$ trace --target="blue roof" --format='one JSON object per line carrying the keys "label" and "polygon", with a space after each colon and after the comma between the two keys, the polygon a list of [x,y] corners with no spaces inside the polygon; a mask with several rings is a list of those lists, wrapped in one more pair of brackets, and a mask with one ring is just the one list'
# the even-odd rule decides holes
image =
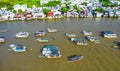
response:
{"label": "blue roof", "polygon": [[58,50],[56,46],[50,45],[45,45],[44,49],[45,48],[48,48],[49,49],[53,52],[58,52]]}
{"label": "blue roof", "polygon": [[23,45],[17,45],[16,50],[24,50]]}
{"label": "blue roof", "polygon": [[103,33],[108,34],[113,34],[113,32],[111,31],[106,31]]}
{"label": "blue roof", "polygon": [[59,56],[58,50],[56,46],[50,45],[45,45],[44,48],[50,49],[51,52],[50,56],[52,56],[50,57]]}

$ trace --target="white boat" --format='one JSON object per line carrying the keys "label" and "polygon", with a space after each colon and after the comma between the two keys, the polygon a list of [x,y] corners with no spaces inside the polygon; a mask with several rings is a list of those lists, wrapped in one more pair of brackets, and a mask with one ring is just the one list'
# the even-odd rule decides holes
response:
{"label": "white boat", "polygon": [[48,58],[60,58],[62,55],[61,56],[60,52],[56,46],[52,45],[45,45],[42,49],[42,55]]}
{"label": "white boat", "polygon": [[88,36],[88,35],[92,35],[92,32],[88,31],[82,31],[82,34]]}
{"label": "white boat", "polygon": [[47,42],[50,41],[46,38],[37,38],[36,40],[39,42]]}
{"label": "white boat", "polygon": [[18,38],[28,38],[29,37],[29,33],[27,32],[19,32],[18,34],[17,32],[15,36]]}
{"label": "white boat", "polygon": [[72,37],[76,37],[76,35],[74,34],[65,33],[65,36],[70,37],[68,38]]}
{"label": "white boat", "polygon": [[76,44],[79,45],[87,45],[87,43],[85,39],[79,38],[71,38],[70,40]]}
{"label": "white boat", "polygon": [[10,46],[11,50],[13,50],[15,52],[25,52],[26,51],[26,47],[23,45],[19,45],[11,44]]}
{"label": "white boat", "polygon": [[57,29],[53,29],[47,28],[47,31],[50,32],[57,32]]}
{"label": "white boat", "polygon": [[117,34],[115,34],[111,31],[103,31],[102,33],[103,37],[108,38],[117,38]]}
{"label": "white boat", "polygon": [[1,36],[0,39],[0,43],[1,43],[5,42],[5,38]]}
{"label": "white boat", "polygon": [[104,34],[104,37],[107,38],[117,38],[117,34]]}
{"label": "white boat", "polygon": [[87,36],[86,35],[86,39],[92,42],[98,43],[102,43],[101,42],[97,37]]}
{"label": "white boat", "polygon": [[45,36],[47,34],[43,31],[37,31],[33,34],[37,37],[42,36]]}

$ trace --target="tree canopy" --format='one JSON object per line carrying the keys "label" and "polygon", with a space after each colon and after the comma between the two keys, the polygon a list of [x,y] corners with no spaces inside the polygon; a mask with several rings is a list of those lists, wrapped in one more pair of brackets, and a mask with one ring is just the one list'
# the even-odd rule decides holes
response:
{"label": "tree canopy", "polygon": [[46,8],[43,8],[43,13],[45,14],[49,14],[47,13],[51,11],[50,10]]}
{"label": "tree canopy", "polygon": [[23,10],[22,9],[18,9],[18,13],[23,13]]}

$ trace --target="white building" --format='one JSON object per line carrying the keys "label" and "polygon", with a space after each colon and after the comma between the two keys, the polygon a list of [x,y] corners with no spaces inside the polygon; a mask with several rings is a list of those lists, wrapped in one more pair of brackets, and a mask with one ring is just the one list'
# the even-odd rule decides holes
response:
{"label": "white building", "polygon": [[23,12],[24,11],[28,9],[26,4],[20,5],[21,4],[17,4],[13,6],[13,7],[15,11],[16,9],[17,13],[20,8]]}

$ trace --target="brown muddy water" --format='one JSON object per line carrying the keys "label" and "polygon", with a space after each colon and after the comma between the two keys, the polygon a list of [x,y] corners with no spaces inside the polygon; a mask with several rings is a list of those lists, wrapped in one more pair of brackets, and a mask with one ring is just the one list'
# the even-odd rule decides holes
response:
{"label": "brown muddy water", "polygon": [[[100,31],[109,30],[110,30],[119,35],[120,35],[120,20],[119,20],[115,18],[95,18],[97,19],[89,18],[65,18],[67,19],[62,19],[46,20],[42,20],[22,21],[12,21],[0,22],[0,31],[5,29],[8,30],[6,33],[0,33],[0,35],[4,36],[6,39],[6,43],[0,44],[0,71],[120,71],[120,50],[110,47],[112,46],[114,41],[120,40],[120,36],[117,37],[119,38],[114,39],[110,39],[102,38],[102,37],[98,35]],[[99,37],[102,43],[98,44],[93,43],[89,41],[87,46],[82,46],[76,45],[69,41],[64,35],[66,33],[73,33],[77,35],[77,37],[85,37],[81,34],[79,33],[83,30],[85,30],[92,31],[94,36],[95,36]],[[54,59],[50,59],[39,57],[41,55],[40,50],[44,45],[54,45],[58,46],[60,51],[61,51],[62,57],[60,58]],[[55,28],[59,31],[55,33],[47,33],[47,36],[46,36],[50,41],[51,42],[45,43],[40,43],[36,42],[33,32],[41,30],[45,30],[47,27],[51,28]],[[27,51],[22,53],[17,53],[8,50],[10,44],[23,44],[27,47]],[[76,54],[80,54],[84,55],[84,58],[85,59],[70,63],[67,60],[67,56],[73,55]],[[28,39],[17,39],[13,36],[17,33],[21,31],[25,31],[30,33],[30,35]],[[31,52],[30,48],[34,49]]]}

